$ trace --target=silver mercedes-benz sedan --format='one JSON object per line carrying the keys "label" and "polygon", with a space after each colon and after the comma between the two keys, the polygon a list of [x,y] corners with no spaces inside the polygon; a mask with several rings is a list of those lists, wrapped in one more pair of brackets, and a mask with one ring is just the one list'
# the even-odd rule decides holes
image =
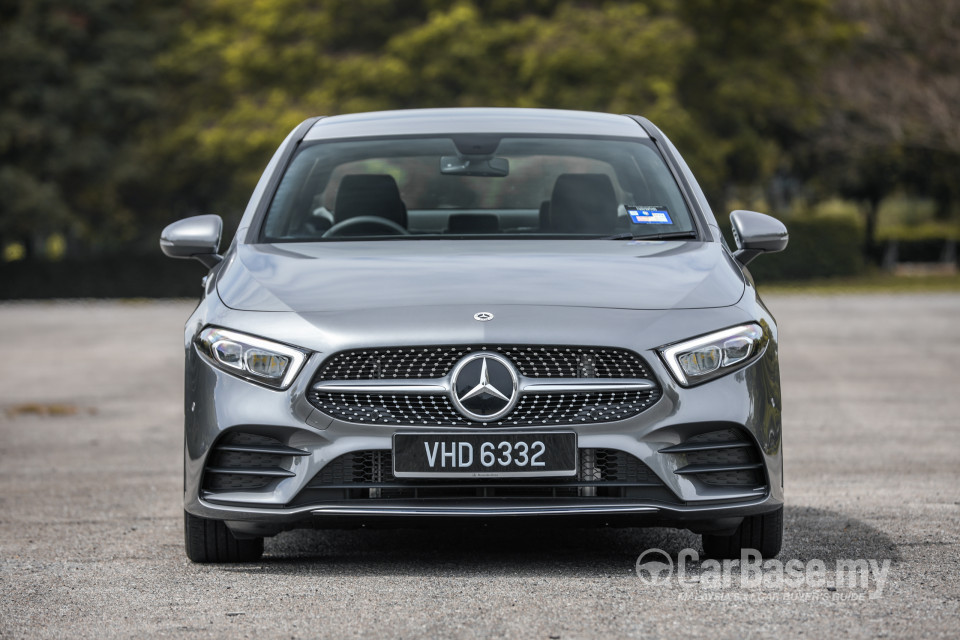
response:
{"label": "silver mercedes-benz sedan", "polygon": [[757,212],[735,211],[730,215],[737,248],[729,249],[698,183],[674,146],[658,128],[642,117],[570,111],[511,109],[441,109],[371,113],[309,119],[288,134],[262,175],[227,251],[219,253],[222,220],[210,214],[181,220],[165,228],[159,243],[167,256],[198,259],[209,268],[202,300],[186,324],[184,494],[186,555],[198,562],[252,561],[263,553],[263,538],[296,527],[417,526],[463,521],[479,522],[677,527],[701,534],[706,555],[738,558],[743,548],[771,557],[781,549],[783,500],[780,389],[775,320],[760,300],[746,264],[761,253],[783,250],[788,236],[781,222]]}

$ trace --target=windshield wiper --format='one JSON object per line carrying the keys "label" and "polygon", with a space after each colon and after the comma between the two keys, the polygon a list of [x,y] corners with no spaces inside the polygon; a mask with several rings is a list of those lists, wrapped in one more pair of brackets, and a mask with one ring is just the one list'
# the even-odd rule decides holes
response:
{"label": "windshield wiper", "polygon": [[661,240],[672,239],[697,238],[696,232],[692,231],[682,231],[661,233],[657,234],[641,235],[636,235],[629,233],[623,233],[607,237],[608,240]]}

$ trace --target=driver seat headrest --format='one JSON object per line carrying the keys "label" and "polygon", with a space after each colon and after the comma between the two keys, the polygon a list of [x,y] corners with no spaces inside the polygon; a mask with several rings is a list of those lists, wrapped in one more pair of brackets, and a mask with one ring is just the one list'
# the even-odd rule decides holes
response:
{"label": "driver seat headrest", "polygon": [[401,198],[397,183],[392,176],[384,174],[351,174],[342,177],[337,194],[334,211],[334,221],[339,222],[359,216],[378,216],[394,222],[405,228],[407,227],[407,209]]}

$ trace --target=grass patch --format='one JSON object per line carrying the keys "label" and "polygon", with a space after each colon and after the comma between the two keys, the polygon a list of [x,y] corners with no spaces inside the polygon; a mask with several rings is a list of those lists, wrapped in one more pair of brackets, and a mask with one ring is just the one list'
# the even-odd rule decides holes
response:
{"label": "grass patch", "polygon": [[819,294],[874,293],[960,292],[960,274],[942,275],[897,275],[884,272],[875,272],[863,276],[819,279],[793,282],[779,282],[768,284],[758,281],[758,287],[761,294]]}

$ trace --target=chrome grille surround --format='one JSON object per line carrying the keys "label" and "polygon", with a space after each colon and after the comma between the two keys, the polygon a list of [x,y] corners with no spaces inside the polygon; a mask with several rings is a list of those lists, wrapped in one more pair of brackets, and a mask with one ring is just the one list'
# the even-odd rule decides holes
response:
{"label": "chrome grille surround", "polygon": [[[323,364],[314,378],[307,398],[313,406],[334,418],[352,423],[421,426],[516,426],[602,423],[626,419],[644,411],[659,399],[661,391],[641,356],[624,349],[600,347],[522,346],[427,346],[345,351],[332,356]],[[450,373],[459,360],[476,351],[499,354],[509,358],[520,373],[519,400],[513,410],[496,421],[475,422],[464,417],[453,407]]]}

